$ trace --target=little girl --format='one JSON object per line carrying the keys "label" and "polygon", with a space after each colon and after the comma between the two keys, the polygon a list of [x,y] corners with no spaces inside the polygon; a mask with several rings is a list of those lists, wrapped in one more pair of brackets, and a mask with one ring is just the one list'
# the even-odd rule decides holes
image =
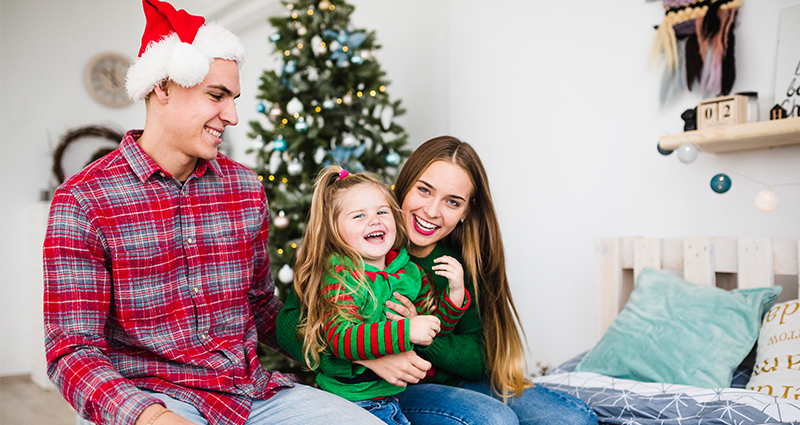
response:
{"label": "little girl", "polygon": [[[294,291],[301,303],[305,318],[298,327],[303,343],[304,361],[313,369],[319,364],[320,356],[329,354],[352,361],[373,359],[389,354],[413,350],[414,344],[429,345],[437,334],[451,331],[468,307],[470,300],[463,283],[463,270],[460,263],[451,257],[440,257],[435,273],[449,278],[449,287],[436,299],[422,269],[410,262],[406,249],[407,237],[398,205],[392,193],[372,175],[365,173],[351,174],[337,166],[329,166],[322,170],[317,178],[304,240],[295,267]],[[408,424],[394,396],[405,388],[391,384],[354,362],[351,376],[330,376],[320,372],[315,379],[319,387],[361,405],[388,424]],[[422,315],[395,321],[386,319],[385,303],[399,293],[415,302]]]}

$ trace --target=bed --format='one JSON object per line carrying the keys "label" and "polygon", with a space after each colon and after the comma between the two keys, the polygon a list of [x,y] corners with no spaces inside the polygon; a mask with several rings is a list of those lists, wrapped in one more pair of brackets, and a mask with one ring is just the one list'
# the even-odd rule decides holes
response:
{"label": "bed", "polygon": [[601,424],[682,425],[727,424],[745,425],[773,423],[800,424],[800,313],[798,300],[798,239],[742,238],[710,238],[664,239],[662,238],[599,238],[594,246],[597,292],[597,340],[594,347],[535,380],[536,384],[567,392],[583,400],[595,410]]}

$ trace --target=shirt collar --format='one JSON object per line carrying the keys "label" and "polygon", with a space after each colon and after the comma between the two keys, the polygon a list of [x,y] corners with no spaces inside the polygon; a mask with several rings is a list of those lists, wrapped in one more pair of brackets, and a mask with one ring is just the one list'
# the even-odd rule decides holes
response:
{"label": "shirt collar", "polygon": [[[163,169],[148,155],[143,150],[136,141],[141,137],[143,130],[132,130],[127,132],[119,147],[120,151],[131,167],[133,171],[141,182],[146,182],[154,173],[164,173],[165,177],[172,177],[170,173]],[[208,161],[204,159],[199,159],[194,171],[192,174],[198,178],[204,176],[209,167],[212,172],[221,177],[224,177],[220,166],[216,158],[214,160]],[[222,154],[217,153],[217,159]]]}

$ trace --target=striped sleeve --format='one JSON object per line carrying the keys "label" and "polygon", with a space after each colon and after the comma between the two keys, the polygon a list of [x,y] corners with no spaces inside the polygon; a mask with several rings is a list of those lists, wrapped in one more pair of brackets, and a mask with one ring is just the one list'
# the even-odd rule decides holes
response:
{"label": "striped sleeve", "polygon": [[[439,335],[447,334],[453,330],[460,319],[467,310],[470,304],[471,300],[469,292],[465,290],[465,298],[462,306],[457,306],[449,297],[449,287],[442,292],[441,296],[436,299],[436,308],[433,314],[441,320],[441,329]],[[432,289],[427,279],[426,275],[422,271],[422,282],[420,294],[414,304],[418,307],[422,304]]]}
{"label": "striped sleeve", "polygon": [[410,351],[413,347],[409,340],[409,319],[398,321],[389,320],[373,323],[364,323],[361,314],[361,310],[356,301],[341,283],[332,283],[323,288],[323,294],[341,309],[352,315],[352,320],[348,320],[339,315],[332,316],[326,324],[326,339],[334,355],[338,358],[350,360],[366,360],[375,359],[385,355]]}

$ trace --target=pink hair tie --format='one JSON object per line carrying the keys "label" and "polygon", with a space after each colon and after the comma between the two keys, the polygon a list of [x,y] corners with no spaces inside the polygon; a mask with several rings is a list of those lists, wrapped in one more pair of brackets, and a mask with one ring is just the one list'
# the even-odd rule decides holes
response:
{"label": "pink hair tie", "polygon": [[350,174],[347,170],[343,169],[342,169],[339,174],[339,180],[343,179],[350,175]]}

